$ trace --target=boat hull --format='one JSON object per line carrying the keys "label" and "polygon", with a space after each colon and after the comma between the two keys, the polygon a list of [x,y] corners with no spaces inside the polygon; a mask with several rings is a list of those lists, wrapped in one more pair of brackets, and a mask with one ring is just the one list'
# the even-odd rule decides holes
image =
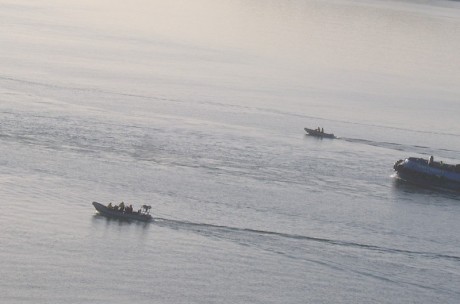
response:
{"label": "boat hull", "polygon": [[438,165],[434,166],[430,165],[427,160],[419,158],[409,158],[404,160],[401,160],[395,163],[394,168],[399,179],[428,188],[447,189],[455,191],[460,191],[460,172],[456,172],[452,167],[448,165],[444,168]]}
{"label": "boat hull", "polygon": [[309,135],[321,138],[337,138],[333,135],[335,134],[321,132],[313,129],[305,128],[304,129]]}
{"label": "boat hull", "polygon": [[127,220],[134,220],[147,222],[152,220],[152,216],[149,214],[140,213],[134,212],[130,213],[119,211],[118,211],[111,209],[104,205],[97,202],[92,203],[96,210],[102,215],[109,217],[122,219]]}

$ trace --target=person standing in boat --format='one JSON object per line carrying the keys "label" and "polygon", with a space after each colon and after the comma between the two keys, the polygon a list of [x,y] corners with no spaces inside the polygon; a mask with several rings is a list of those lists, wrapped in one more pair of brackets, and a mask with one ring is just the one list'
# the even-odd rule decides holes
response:
{"label": "person standing in boat", "polygon": [[119,210],[123,212],[125,208],[124,202],[122,201],[119,205]]}
{"label": "person standing in boat", "polygon": [[433,166],[432,165],[434,161],[434,157],[432,156],[430,156],[428,164],[429,166]]}

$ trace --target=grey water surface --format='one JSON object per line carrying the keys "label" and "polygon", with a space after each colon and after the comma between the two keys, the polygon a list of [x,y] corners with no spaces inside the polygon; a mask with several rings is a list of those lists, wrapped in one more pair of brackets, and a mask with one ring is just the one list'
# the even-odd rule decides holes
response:
{"label": "grey water surface", "polygon": [[[460,194],[424,189],[400,182],[393,177],[393,162],[409,156],[430,157],[450,163],[460,163],[460,3],[455,1],[286,0],[220,1],[149,0],[113,1],[0,0],[0,199],[0,303],[460,303]],[[126,222],[99,216],[90,202],[152,204],[153,223]],[[333,140],[308,137],[302,128],[319,126],[339,137]]]}

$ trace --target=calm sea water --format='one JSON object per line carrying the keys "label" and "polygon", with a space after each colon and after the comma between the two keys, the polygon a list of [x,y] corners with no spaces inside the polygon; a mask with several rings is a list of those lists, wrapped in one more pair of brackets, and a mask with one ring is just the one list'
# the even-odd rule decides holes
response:
{"label": "calm sea water", "polygon": [[[3,210],[0,214],[0,303],[458,303],[460,299],[460,196],[456,193],[433,191],[397,182],[393,177],[392,163],[407,156],[430,157],[452,163],[460,163],[460,55],[460,3],[453,1],[302,1],[207,1],[80,1],[71,4],[60,1],[0,1],[0,194]],[[129,223],[97,216],[91,201],[152,204],[153,223]],[[304,135],[303,127],[320,127],[337,135],[339,140],[321,140]]]}

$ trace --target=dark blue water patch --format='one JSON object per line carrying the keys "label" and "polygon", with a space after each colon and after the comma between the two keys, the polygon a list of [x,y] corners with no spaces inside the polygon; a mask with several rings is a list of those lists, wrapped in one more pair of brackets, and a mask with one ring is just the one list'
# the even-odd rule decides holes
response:
{"label": "dark blue water patch", "polygon": [[446,204],[452,201],[460,204],[460,195],[459,191],[453,190],[446,188],[427,185],[422,185],[401,179],[396,173],[392,175],[393,181],[393,187],[397,190],[409,194],[420,194],[425,195],[429,197],[440,197]]}

